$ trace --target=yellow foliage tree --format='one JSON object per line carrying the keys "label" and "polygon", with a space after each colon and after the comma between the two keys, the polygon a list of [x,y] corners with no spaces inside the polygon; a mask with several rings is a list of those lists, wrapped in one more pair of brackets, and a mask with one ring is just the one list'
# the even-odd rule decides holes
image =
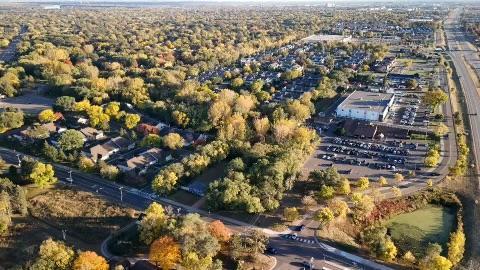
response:
{"label": "yellow foliage tree", "polygon": [[163,137],[163,144],[167,147],[171,149],[178,149],[183,147],[185,143],[185,140],[177,133],[170,133]]}
{"label": "yellow foliage tree", "polygon": [[41,111],[38,116],[39,121],[43,123],[52,122],[56,120],[58,120],[57,119],[53,110],[49,109],[47,109],[42,111]]}
{"label": "yellow foliage tree", "polygon": [[144,217],[141,221],[139,226],[140,236],[140,240],[146,244],[152,243],[154,239],[161,235],[161,231],[164,226],[166,219],[165,213],[163,208],[159,203],[153,202],[147,209]]}
{"label": "yellow foliage tree", "polygon": [[125,127],[128,129],[132,129],[133,128],[138,124],[141,119],[139,115],[137,114],[126,114],[124,120]]}
{"label": "yellow foliage tree", "polygon": [[458,264],[462,259],[465,251],[465,243],[466,239],[463,230],[463,228],[451,233],[449,244],[448,242],[448,258],[452,263],[454,266]]}
{"label": "yellow foliage tree", "polygon": [[161,267],[163,269],[173,269],[179,261],[181,257],[180,247],[175,241],[172,237],[166,236],[154,241],[150,247],[149,257],[150,261],[156,265]]}
{"label": "yellow foliage tree", "polygon": [[109,266],[106,260],[102,257],[96,254],[95,252],[91,251],[84,251],[86,252],[81,252],[77,258],[74,262],[73,267],[74,270],[108,270]]}

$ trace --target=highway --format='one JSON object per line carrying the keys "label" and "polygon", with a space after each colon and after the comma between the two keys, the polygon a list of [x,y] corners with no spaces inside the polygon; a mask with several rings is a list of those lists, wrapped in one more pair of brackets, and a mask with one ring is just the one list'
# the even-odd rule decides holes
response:
{"label": "highway", "polygon": [[480,115],[476,115],[480,112],[479,103],[480,105],[480,95],[478,87],[477,89],[478,80],[471,71],[469,72],[466,61],[470,64],[478,61],[478,54],[466,35],[461,29],[459,22],[460,10],[456,8],[445,22],[445,31],[447,39],[448,52],[454,64],[462,90],[465,96],[465,100],[469,116],[469,120],[470,128],[469,132],[472,142],[471,150],[473,154],[476,172],[477,176],[479,172],[480,144]]}

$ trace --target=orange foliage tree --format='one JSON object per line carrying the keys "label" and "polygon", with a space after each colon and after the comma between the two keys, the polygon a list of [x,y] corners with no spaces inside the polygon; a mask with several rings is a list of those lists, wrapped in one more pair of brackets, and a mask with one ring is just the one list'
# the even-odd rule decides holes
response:
{"label": "orange foliage tree", "polygon": [[95,252],[91,251],[84,251],[86,252],[81,252],[77,258],[74,262],[73,267],[74,270],[108,270],[109,266],[107,262],[103,257],[96,254]]}
{"label": "orange foliage tree", "polygon": [[218,241],[223,242],[228,242],[230,239],[232,234],[230,229],[225,226],[220,220],[216,220],[212,222],[211,222],[208,227],[210,232]]}
{"label": "orange foliage tree", "polygon": [[158,239],[153,242],[150,247],[149,258],[151,262],[157,266],[159,265],[163,269],[170,269],[174,268],[181,258],[180,247],[175,241],[172,237],[165,236]]}

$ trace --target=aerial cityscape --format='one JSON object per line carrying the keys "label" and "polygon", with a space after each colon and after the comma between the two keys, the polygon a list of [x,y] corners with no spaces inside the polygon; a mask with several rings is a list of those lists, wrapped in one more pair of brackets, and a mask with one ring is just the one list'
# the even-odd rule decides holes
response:
{"label": "aerial cityscape", "polygon": [[214,1],[206,0],[142,1],[77,0],[59,1],[0,1],[0,270],[143,270],[166,269],[205,270],[314,270],[480,270],[480,1],[388,1],[346,0]]}

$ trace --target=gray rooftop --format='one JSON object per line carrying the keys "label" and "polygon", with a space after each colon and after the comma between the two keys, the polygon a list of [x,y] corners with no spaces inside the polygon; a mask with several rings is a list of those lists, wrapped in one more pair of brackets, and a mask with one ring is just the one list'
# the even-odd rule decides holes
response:
{"label": "gray rooftop", "polygon": [[349,95],[338,107],[345,109],[360,109],[378,112],[380,113],[384,111],[387,106],[394,95],[393,93],[378,93],[363,91],[355,91]]}

